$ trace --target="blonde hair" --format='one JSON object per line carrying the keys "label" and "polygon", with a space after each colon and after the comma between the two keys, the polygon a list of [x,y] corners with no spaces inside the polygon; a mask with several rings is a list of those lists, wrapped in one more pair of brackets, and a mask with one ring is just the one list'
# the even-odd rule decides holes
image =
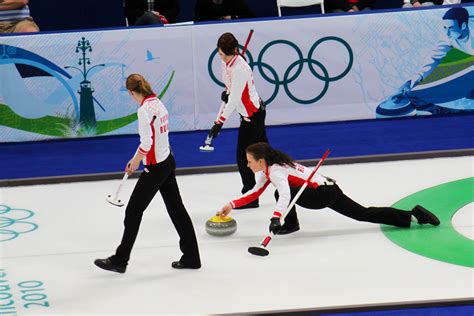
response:
{"label": "blonde hair", "polygon": [[150,85],[142,75],[138,74],[132,74],[127,77],[126,82],[126,89],[142,95],[146,97],[147,96],[155,94]]}

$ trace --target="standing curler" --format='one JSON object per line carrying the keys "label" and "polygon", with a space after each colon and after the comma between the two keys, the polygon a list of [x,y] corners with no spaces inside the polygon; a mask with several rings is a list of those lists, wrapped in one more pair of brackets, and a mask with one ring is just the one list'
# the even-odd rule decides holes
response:
{"label": "standing curler", "polygon": [[[207,152],[209,153],[214,151],[214,148],[212,144],[213,136],[216,132],[211,129],[211,130],[208,135],[203,146],[200,146],[200,151],[203,152]],[[244,46],[240,54],[246,61],[245,54],[246,52],[250,41],[255,30],[251,29],[248,35]],[[221,113],[224,107],[228,100],[228,94],[226,90],[224,90],[221,95],[221,100],[226,103],[222,103],[219,113]],[[221,126],[217,126],[216,128],[218,128],[217,135],[220,131]],[[216,126],[214,124],[213,128]]]}
{"label": "standing curler", "polygon": [[[239,45],[237,40],[232,33],[224,33],[219,38],[217,44],[218,54],[222,60],[223,80],[225,84],[225,89],[221,95],[222,104],[214,124],[209,132],[209,137],[214,139],[218,136],[223,125],[230,115],[235,111],[240,115],[240,124],[238,134],[237,148],[236,153],[238,168],[242,181],[243,186],[241,191],[243,195],[255,186],[255,178],[252,170],[247,167],[247,162],[245,150],[249,145],[261,142],[268,142],[265,126],[265,118],[266,114],[265,107],[255,87],[252,71],[250,67],[245,60],[239,53],[238,49]],[[255,208],[259,206],[258,199],[240,208]],[[248,38],[250,39],[252,32],[251,31]]]}
{"label": "standing curler", "polygon": [[142,172],[133,191],[127,206],[124,223],[125,228],[121,242],[114,255],[104,259],[98,259],[93,263],[102,269],[120,273],[125,273],[130,257],[132,249],[136,239],[144,212],[158,191],[160,192],[169,215],[180,237],[179,243],[183,256],[177,261],[172,262],[172,267],[176,269],[199,269],[201,265],[198,246],[192,222],[182,201],[177,183],[175,174],[176,164],[170,149],[168,134],[168,111],[152,90],[148,82],[140,74],[131,74],[126,81],[126,87],[130,95],[140,106],[137,112],[140,139],[140,143],[134,156],[126,165],[125,171],[129,176],[137,169],[142,161],[146,172]]}

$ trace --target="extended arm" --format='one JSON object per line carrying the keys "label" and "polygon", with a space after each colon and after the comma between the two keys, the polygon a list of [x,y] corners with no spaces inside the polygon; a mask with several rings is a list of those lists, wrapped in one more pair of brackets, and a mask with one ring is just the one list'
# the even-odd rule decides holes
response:
{"label": "extended arm", "polygon": [[230,213],[233,208],[239,207],[247,204],[255,200],[263,193],[270,183],[263,173],[259,173],[256,180],[256,184],[251,190],[247,192],[239,198],[232,201],[223,206],[221,210],[216,215],[224,217]]}

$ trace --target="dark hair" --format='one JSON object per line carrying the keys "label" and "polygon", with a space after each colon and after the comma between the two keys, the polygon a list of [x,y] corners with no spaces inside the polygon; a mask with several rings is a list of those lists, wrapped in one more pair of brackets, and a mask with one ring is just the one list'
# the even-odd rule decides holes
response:
{"label": "dark hair", "polygon": [[445,20],[457,20],[459,27],[461,27],[463,23],[468,23],[469,17],[469,13],[465,8],[461,7],[455,7],[450,9],[443,15],[442,19]]}
{"label": "dark hair", "polygon": [[266,161],[267,165],[277,164],[282,166],[286,165],[291,167],[295,167],[295,160],[288,155],[278,150],[274,149],[268,144],[263,142],[259,142],[248,146],[246,149],[247,153],[253,156],[253,158],[257,160],[262,159]]}
{"label": "dark hair", "polygon": [[217,44],[217,48],[222,50],[223,53],[228,56],[238,54],[238,50],[239,44],[237,40],[232,33],[227,32],[227,33],[222,34],[219,38]]}
{"label": "dark hair", "polygon": [[155,94],[152,89],[150,85],[141,74],[132,74],[127,77],[126,82],[126,86],[127,90],[134,91],[132,92],[138,93],[146,97],[147,96]]}

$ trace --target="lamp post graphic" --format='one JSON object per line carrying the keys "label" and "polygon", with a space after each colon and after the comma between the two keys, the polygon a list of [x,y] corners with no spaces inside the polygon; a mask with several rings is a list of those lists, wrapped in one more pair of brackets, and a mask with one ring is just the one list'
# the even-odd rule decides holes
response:
{"label": "lamp post graphic", "polygon": [[96,118],[94,108],[94,98],[92,95],[94,91],[89,80],[87,80],[87,76],[90,71],[94,68],[99,67],[99,66],[104,68],[105,64],[98,64],[88,68],[91,63],[89,58],[86,57],[86,52],[92,52],[92,48],[89,41],[83,37],[78,42],[76,49],[76,53],[82,52],[82,56],[79,60],[78,65],[83,67],[81,68],[73,66],[65,66],[65,69],[74,69],[79,71],[83,76],[83,80],[80,84],[80,89],[77,90],[80,96],[80,114],[79,121],[82,127],[89,129],[95,129],[96,125]]}

